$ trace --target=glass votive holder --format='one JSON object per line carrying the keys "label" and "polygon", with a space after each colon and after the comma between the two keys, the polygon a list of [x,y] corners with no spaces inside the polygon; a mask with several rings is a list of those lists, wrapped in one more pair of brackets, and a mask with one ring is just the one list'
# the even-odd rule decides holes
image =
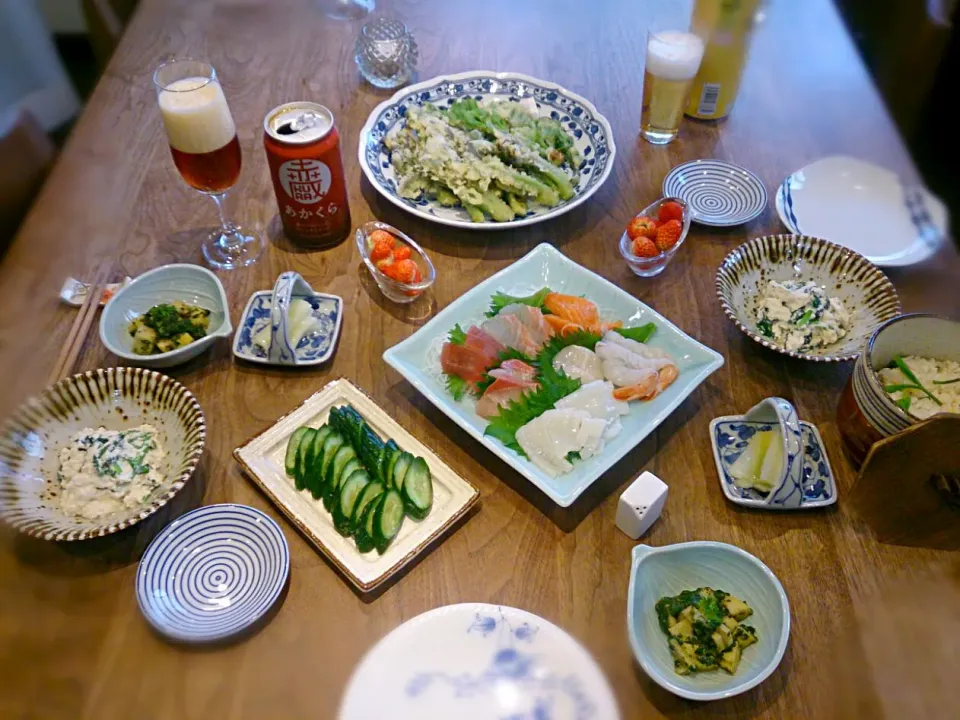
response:
{"label": "glass votive holder", "polygon": [[418,49],[413,37],[403,22],[383,17],[377,17],[372,19],[362,27],[355,46],[355,60],[363,77],[374,86],[381,88],[396,88],[407,82],[415,71],[418,59]]}

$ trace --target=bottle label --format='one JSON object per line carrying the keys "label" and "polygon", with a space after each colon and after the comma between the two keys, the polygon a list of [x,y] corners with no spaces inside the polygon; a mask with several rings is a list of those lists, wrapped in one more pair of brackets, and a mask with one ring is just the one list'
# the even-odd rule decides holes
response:
{"label": "bottle label", "polygon": [[702,87],[700,98],[697,110],[698,115],[712,115],[716,114],[720,93],[721,83],[704,83]]}

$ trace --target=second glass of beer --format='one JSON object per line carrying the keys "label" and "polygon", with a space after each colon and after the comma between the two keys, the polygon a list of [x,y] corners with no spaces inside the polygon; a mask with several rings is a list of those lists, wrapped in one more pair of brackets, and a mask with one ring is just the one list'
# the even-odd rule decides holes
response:
{"label": "second glass of beer", "polygon": [[161,112],[174,163],[186,183],[211,197],[216,202],[221,224],[202,245],[203,255],[213,267],[226,269],[248,265],[256,261],[263,251],[263,241],[257,233],[245,231],[227,218],[223,207],[227,192],[237,182],[241,167],[241,151],[234,121],[214,68],[207,63],[190,59],[166,62],[153,73]]}
{"label": "second glass of beer", "polygon": [[676,138],[692,85],[699,68],[704,52],[704,43],[697,35],[687,32],[672,30],[648,32],[641,112],[641,137],[654,144],[666,144]]}

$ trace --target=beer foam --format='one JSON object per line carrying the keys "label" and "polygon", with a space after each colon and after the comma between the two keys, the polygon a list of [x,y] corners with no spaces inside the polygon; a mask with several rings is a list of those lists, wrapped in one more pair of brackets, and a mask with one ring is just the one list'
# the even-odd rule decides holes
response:
{"label": "beer foam", "polygon": [[236,127],[220,84],[211,78],[193,77],[175,81],[160,92],[159,103],[169,142],[172,147],[182,152],[194,154],[208,153],[221,148],[228,144],[236,134]]}
{"label": "beer foam", "polygon": [[655,76],[663,79],[677,81],[690,79],[697,74],[704,51],[704,43],[699,37],[691,33],[676,31],[665,31],[650,35],[647,46],[646,59],[646,70]]}

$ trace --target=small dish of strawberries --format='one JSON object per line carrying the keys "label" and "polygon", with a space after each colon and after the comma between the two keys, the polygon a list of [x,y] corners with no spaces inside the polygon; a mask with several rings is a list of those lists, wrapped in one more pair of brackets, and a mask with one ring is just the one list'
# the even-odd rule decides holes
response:
{"label": "small dish of strawberries", "polygon": [[660,273],[674,256],[687,236],[692,219],[687,203],[677,198],[663,198],[655,202],[631,219],[620,239],[619,247],[621,254],[632,271],[637,275],[643,277],[651,277]]}
{"label": "small dish of strawberries", "polygon": [[435,269],[429,258],[419,245],[399,230],[384,223],[373,221],[365,224],[356,231],[356,243],[362,259],[382,292],[394,302],[409,303],[418,297],[434,282],[436,275]]}

